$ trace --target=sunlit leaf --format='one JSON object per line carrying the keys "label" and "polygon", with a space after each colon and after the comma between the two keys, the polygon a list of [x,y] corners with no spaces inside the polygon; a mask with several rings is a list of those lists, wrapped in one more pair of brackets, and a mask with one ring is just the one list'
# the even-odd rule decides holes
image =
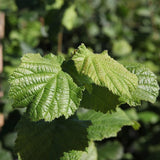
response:
{"label": "sunlit leaf", "polygon": [[63,17],[62,22],[63,25],[69,30],[70,30],[74,27],[77,16],[77,14],[75,10],[75,6],[73,5],[72,5],[67,9],[66,10]]}
{"label": "sunlit leaf", "polygon": [[59,160],[97,160],[97,150],[93,142],[90,142],[89,146],[84,153],[84,150],[83,152],[81,151],[74,151],[74,150],[67,153],[64,153],[64,156]]}
{"label": "sunlit leaf", "polygon": [[116,111],[116,112],[104,114],[105,113],[98,112],[91,110],[89,110],[78,113],[78,116],[80,120],[90,120],[92,123],[93,124],[89,126],[88,131],[88,137],[92,140],[101,140],[105,138],[113,137],[117,136],[117,134],[121,129],[124,126],[132,126],[133,124],[132,119],[131,121],[127,115],[126,115],[124,111],[118,108]]}
{"label": "sunlit leaf", "polygon": [[17,108],[18,107],[28,107],[27,112],[30,116],[32,120],[37,120],[44,119],[48,121],[52,120],[63,115],[67,118],[74,113],[77,109],[79,105],[81,97],[81,89],[75,84],[70,76],[62,71],[60,66],[63,61],[61,57],[57,57],[51,54],[43,58],[38,54],[26,54],[22,59],[22,63],[14,72],[10,77],[10,96],[14,101],[13,106]]}
{"label": "sunlit leaf", "polygon": [[92,79],[93,83],[94,83],[100,86],[106,87],[115,94],[119,96],[124,96],[122,97],[130,98],[131,96],[131,92],[135,90],[137,86],[138,82],[137,76],[131,73],[120,64],[109,56],[106,51],[100,54],[93,54],[93,52],[86,48],[84,44],[82,44],[75,53],[75,54],[72,58],[75,64],[77,70],[79,74],[81,74],[87,76]]}
{"label": "sunlit leaf", "polygon": [[136,90],[132,92],[132,98],[127,100],[127,103],[130,105],[135,105],[140,104],[140,102],[141,100],[148,101],[152,103],[155,103],[157,97],[159,93],[159,86],[158,84],[156,75],[147,68],[144,66],[140,64],[129,64],[131,65],[126,65],[126,68],[131,72],[135,74],[138,78],[138,86]]}

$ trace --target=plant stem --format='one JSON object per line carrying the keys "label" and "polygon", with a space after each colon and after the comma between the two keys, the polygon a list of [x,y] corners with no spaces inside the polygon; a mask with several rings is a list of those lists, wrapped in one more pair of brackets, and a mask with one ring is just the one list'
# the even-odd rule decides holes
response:
{"label": "plant stem", "polygon": [[58,55],[60,53],[62,53],[63,39],[63,28],[58,34],[58,47],[57,51]]}

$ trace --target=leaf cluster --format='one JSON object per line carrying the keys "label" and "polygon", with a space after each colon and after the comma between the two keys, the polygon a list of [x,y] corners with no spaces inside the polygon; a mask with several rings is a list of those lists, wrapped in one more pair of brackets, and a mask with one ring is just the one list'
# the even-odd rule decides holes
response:
{"label": "leaf cluster", "polygon": [[[127,115],[120,107],[121,104],[128,103],[131,107],[140,104],[141,100],[155,102],[158,95],[159,87],[155,75],[148,69],[138,64],[126,65],[125,66],[116,61],[108,55],[107,51],[105,51],[100,54],[95,54],[83,44],[81,44],[71,57],[67,58],[67,60],[61,55],[56,56],[51,53],[41,58],[40,54],[27,54],[22,57],[20,66],[14,71],[9,80],[10,84],[10,90],[9,95],[13,100],[13,104],[14,108],[26,108],[25,114],[17,127],[18,135],[16,142],[16,150],[19,156],[22,160],[37,159],[35,160],[52,159],[87,159],[86,156],[91,158],[92,150],[96,150],[92,141],[100,141],[106,138],[118,136],[117,134],[123,126],[134,126],[135,122],[127,116]],[[96,153],[93,158],[94,159],[98,158],[97,157]]]}

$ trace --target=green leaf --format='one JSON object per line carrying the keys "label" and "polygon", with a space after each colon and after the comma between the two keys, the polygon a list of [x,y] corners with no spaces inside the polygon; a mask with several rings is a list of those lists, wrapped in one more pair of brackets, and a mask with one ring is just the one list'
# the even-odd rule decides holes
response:
{"label": "green leaf", "polygon": [[128,116],[133,122],[134,124],[131,126],[136,130],[138,130],[141,126],[139,122],[136,122],[139,120],[138,115],[135,109],[136,108],[133,108],[125,110],[125,112]]}
{"label": "green leaf", "polygon": [[74,81],[75,82],[80,86],[85,86],[86,90],[83,93],[82,101],[81,102],[80,107],[91,109],[93,109],[97,111],[100,111],[105,113],[110,110],[114,110],[116,107],[116,106],[120,105],[121,102],[118,100],[119,96],[115,95],[106,88],[107,87],[103,87],[96,85],[92,84],[92,80],[88,77],[86,75],[82,75],[78,73],[72,60],[69,61],[65,62],[64,62],[62,67],[64,71],[71,75]]}
{"label": "green leaf", "polygon": [[64,156],[59,160],[97,160],[97,150],[93,142],[90,142],[89,146],[86,150],[86,152],[78,151],[74,151],[74,150],[67,153],[64,153]]}
{"label": "green leaf", "polygon": [[126,65],[126,68],[131,72],[137,75],[138,79],[138,85],[137,89],[133,92],[132,93],[132,98],[127,100],[127,103],[130,105],[135,105],[140,104],[140,100],[148,101],[152,103],[155,103],[157,97],[159,93],[159,86],[158,84],[156,75],[147,68],[144,66],[140,64],[129,64],[131,65]]}
{"label": "green leaf", "polygon": [[65,61],[62,66],[63,70],[64,71],[68,73],[73,79],[76,84],[78,84],[78,86],[85,86],[92,83],[92,80],[88,77],[84,75],[80,75],[77,71],[75,65],[74,66],[74,61],[70,60],[69,61]]}
{"label": "green leaf", "polygon": [[106,88],[105,87],[101,87],[96,85],[92,85],[91,91],[90,92],[86,90],[84,91],[81,103],[80,102],[80,107],[91,109],[93,109],[97,111],[101,111],[101,112],[105,113],[111,110],[116,110],[114,109],[122,103],[118,100],[119,98],[119,96],[115,95]]}
{"label": "green leaf", "polygon": [[78,151],[72,150],[74,151],[66,152],[68,153],[65,152],[63,157],[60,158],[60,160],[80,160],[83,153],[82,151]]}
{"label": "green leaf", "polygon": [[17,108],[18,107],[28,107],[27,112],[30,116],[32,120],[36,120],[45,119],[46,121],[50,121],[63,115],[67,118],[74,113],[77,109],[79,105],[81,97],[81,89],[75,84],[70,76],[66,73],[61,70],[62,57],[57,57],[51,54],[43,58],[38,54],[26,54],[22,59],[22,63],[14,72],[10,77],[10,96],[14,101],[13,106]]}
{"label": "green leaf", "polygon": [[106,113],[106,114],[99,112],[98,112],[91,110],[87,110],[80,112],[78,112],[78,116],[80,120],[90,120],[92,123],[93,124],[89,126],[88,131],[88,135],[89,139],[94,140],[101,140],[105,138],[116,137],[118,132],[120,131],[123,126],[132,126],[133,124],[132,119],[131,121],[127,115],[126,115],[124,111],[119,108],[117,108],[116,112],[110,113]]}
{"label": "green leaf", "polygon": [[131,117],[129,118],[135,121],[138,121],[139,119],[138,120],[138,115],[136,109],[134,108],[130,108],[126,110],[125,109],[125,113],[129,116],[127,117]]}
{"label": "green leaf", "polygon": [[75,5],[72,5],[68,8],[67,8],[65,12],[62,20],[62,24],[69,30],[70,30],[74,27],[77,16],[77,14],[75,10]]}
{"label": "green leaf", "polygon": [[96,147],[93,142],[90,142],[90,144],[88,148],[87,147],[87,152],[83,152],[83,153],[80,160],[97,160],[97,151]]}
{"label": "green leaf", "polygon": [[148,124],[154,124],[158,122],[160,118],[159,119],[159,115],[151,111],[145,111],[138,113],[139,121],[140,119],[143,123]]}
{"label": "green leaf", "polygon": [[12,156],[10,152],[2,148],[1,143],[0,144],[0,160],[12,160]]}
{"label": "green leaf", "polygon": [[144,8],[146,7],[142,7],[138,9],[137,10],[136,12],[138,16],[148,17],[152,16],[150,15],[152,14],[150,9],[147,8],[149,7]]}
{"label": "green leaf", "polygon": [[53,4],[48,4],[46,5],[46,9],[47,11],[55,9],[59,9],[63,6],[64,2],[64,0],[55,0],[54,4],[52,1]]}
{"label": "green leaf", "polygon": [[90,122],[85,121],[80,121],[75,118],[70,118],[66,120],[67,119],[61,118],[57,119],[51,122],[46,122],[42,120],[40,121],[35,122],[31,121],[25,117],[23,117],[20,121],[17,127],[18,135],[15,148],[17,153],[18,153],[22,160],[56,160],[63,156],[64,151],[65,152],[69,152],[70,150],[85,151],[85,148],[88,147],[87,129],[90,124]]}
{"label": "green leaf", "polygon": [[15,144],[16,136],[17,138],[17,133],[16,132],[12,132],[7,134],[4,136],[4,143],[5,147],[10,148],[8,149],[13,149]]}
{"label": "green leaf", "polygon": [[131,92],[135,90],[137,86],[138,82],[137,76],[131,73],[120,64],[109,56],[106,51],[100,54],[93,54],[90,50],[86,48],[84,44],[82,44],[78,49],[72,59],[73,59],[74,62],[77,70],[79,74],[85,75],[92,79],[93,83],[94,83],[100,86],[106,87],[115,94],[119,96],[124,96],[122,97],[130,98],[131,96]]}
{"label": "green leaf", "polygon": [[124,153],[123,148],[123,146],[117,141],[111,141],[107,142],[107,143],[103,145],[98,148],[98,160],[118,160],[122,159]]}
{"label": "green leaf", "polygon": [[114,55],[119,56],[124,56],[129,54],[130,52],[131,54],[132,49],[130,45],[127,41],[122,39],[123,40],[115,40],[113,44],[113,50],[112,48]]}
{"label": "green leaf", "polygon": [[85,86],[86,90],[83,93],[82,101],[81,102],[80,107],[91,109],[93,109],[97,111],[100,111],[105,113],[110,110],[114,110],[116,107],[116,106],[120,105],[121,102],[118,100],[119,96],[115,95],[111,92],[105,87],[103,87],[96,85],[92,84],[92,80],[88,77],[86,75],[82,75],[78,73],[72,60],[69,61],[65,62],[64,62],[62,67],[64,71],[71,75],[74,81],[75,82],[80,86]]}

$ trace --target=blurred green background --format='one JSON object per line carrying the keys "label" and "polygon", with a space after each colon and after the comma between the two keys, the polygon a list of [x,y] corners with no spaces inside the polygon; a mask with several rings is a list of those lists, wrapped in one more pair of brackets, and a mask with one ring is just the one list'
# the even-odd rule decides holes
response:
{"label": "blurred green background", "polygon": [[[0,0],[0,11],[5,13],[5,36],[2,41],[3,47],[3,52],[4,70],[0,77],[0,82],[4,95],[0,100],[0,113],[4,115],[5,119],[5,123],[0,132],[0,160],[16,160],[18,156],[14,152],[14,143],[16,136],[15,127],[23,111],[13,110],[10,102],[8,98],[8,77],[19,64],[21,56],[26,53],[39,53],[43,55],[51,52],[55,54],[60,52],[69,54],[83,42],[86,46],[91,48],[96,52],[101,52],[107,49],[112,57],[121,62],[138,62],[143,64],[150,68],[157,76],[160,83],[160,0]],[[127,105],[121,106],[126,109],[126,113],[134,120],[138,120],[141,126],[137,132],[130,127],[122,129],[117,138],[112,138],[96,143],[98,148],[98,160],[160,160],[160,96],[157,101],[155,104],[143,102],[141,106],[129,109]]]}

